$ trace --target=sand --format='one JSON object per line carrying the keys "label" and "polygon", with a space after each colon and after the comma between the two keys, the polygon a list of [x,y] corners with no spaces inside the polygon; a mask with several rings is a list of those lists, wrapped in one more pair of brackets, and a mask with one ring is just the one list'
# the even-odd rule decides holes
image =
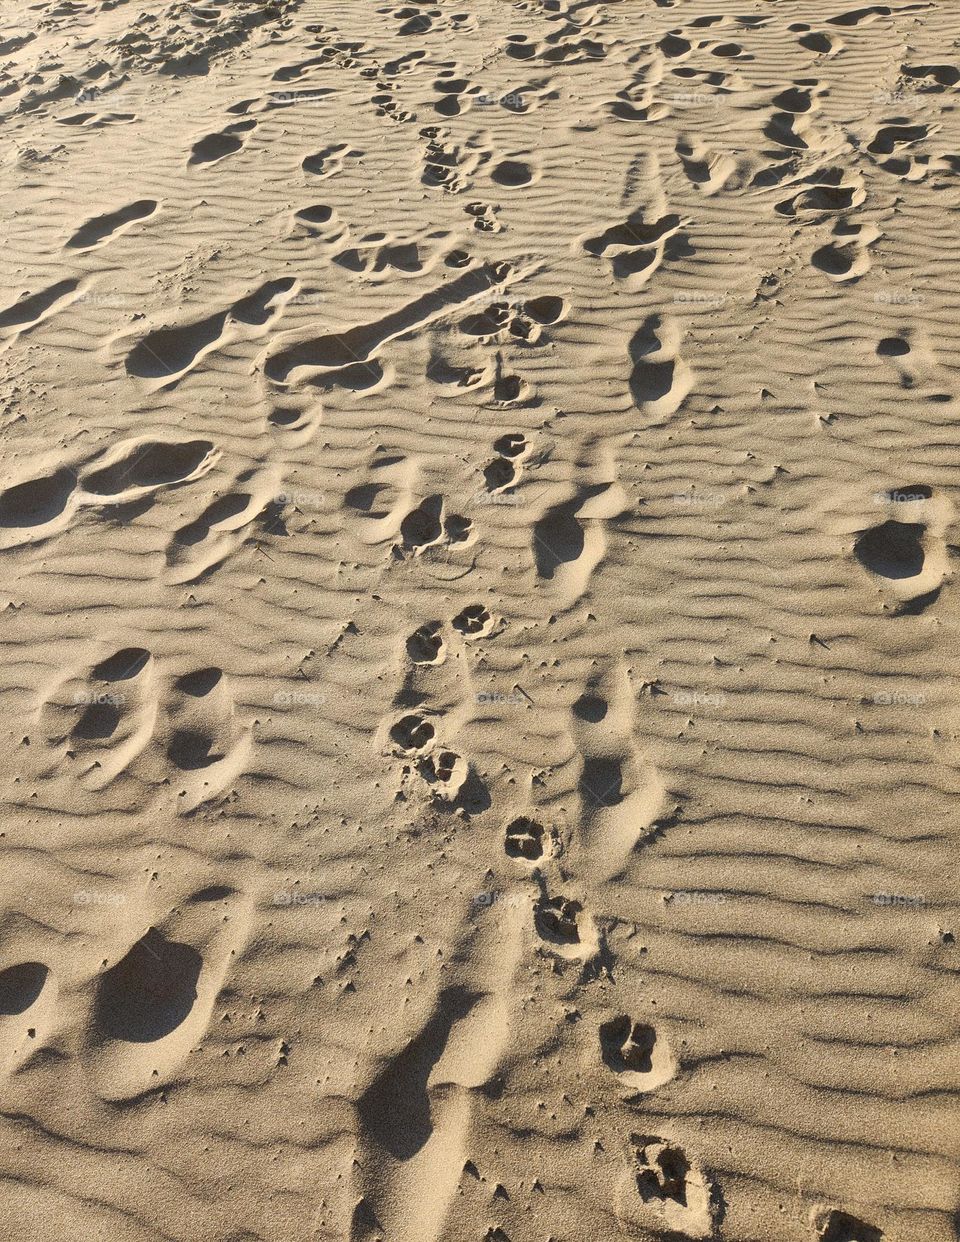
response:
{"label": "sand", "polygon": [[845,0],[477,0],[386,6],[336,1],[9,0],[0,9],[0,737],[0,1234],[16,1242],[514,1242],[717,1239],[739,1242],[949,1242],[960,1237],[960,1069],[957,859],[960,722],[957,550],[960,443],[960,51],[955,0],[852,6]]}

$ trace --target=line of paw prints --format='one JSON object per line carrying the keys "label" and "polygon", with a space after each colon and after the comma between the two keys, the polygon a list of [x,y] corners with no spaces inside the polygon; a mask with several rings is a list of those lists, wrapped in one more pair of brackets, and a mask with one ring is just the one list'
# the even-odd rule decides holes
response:
{"label": "line of paw prints", "polygon": [[470,776],[470,765],[461,755],[440,743],[434,723],[423,713],[409,713],[400,717],[389,729],[389,743],[394,753],[406,761],[401,770],[402,780],[415,775],[424,782],[429,796],[434,803],[452,805],[457,801]]}
{"label": "line of paw prints", "polygon": [[531,445],[521,432],[503,434],[494,444],[495,456],[483,469],[486,490],[492,496],[500,496],[516,486],[522,473],[524,460],[530,456]]}
{"label": "line of paw prints", "polygon": [[[439,666],[445,662],[447,654],[447,643],[443,635],[443,621],[431,620],[418,627],[405,641],[407,654],[413,664],[419,666]],[[496,627],[496,620],[488,608],[480,603],[472,603],[465,606],[452,620],[451,625],[464,641],[470,642],[492,635]]]}

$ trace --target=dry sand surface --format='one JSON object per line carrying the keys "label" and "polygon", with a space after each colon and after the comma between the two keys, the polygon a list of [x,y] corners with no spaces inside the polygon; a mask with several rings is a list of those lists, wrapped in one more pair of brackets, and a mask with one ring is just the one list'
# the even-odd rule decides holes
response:
{"label": "dry sand surface", "polygon": [[960,5],[954,0],[855,5],[846,0],[438,0],[430,5],[336,0],[4,0],[0,7],[0,575],[2,771],[0,775],[0,1236],[13,1242],[655,1242],[950,1242],[960,1237],[960,1072],[958,920],[960,409]]}

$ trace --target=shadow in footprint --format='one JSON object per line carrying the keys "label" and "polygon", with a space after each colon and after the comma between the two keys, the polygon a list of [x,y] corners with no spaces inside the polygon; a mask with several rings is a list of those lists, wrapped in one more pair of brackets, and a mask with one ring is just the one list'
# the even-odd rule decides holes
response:
{"label": "shadow in footprint", "polygon": [[76,290],[80,282],[76,279],[65,279],[33,295],[26,295],[0,313],[0,329],[30,325],[37,321],[61,299]]}
{"label": "shadow in footprint", "polygon": [[223,674],[221,669],[214,666],[210,666],[184,675],[176,680],[176,689],[193,697],[206,697],[221,681]]}
{"label": "shadow in footprint", "polygon": [[179,730],[174,733],[167,750],[168,757],[177,768],[183,771],[199,770],[220,761],[225,756],[214,750],[214,740],[210,735],[194,730]]}
{"label": "shadow in footprint", "polygon": [[582,555],[584,548],[584,531],[576,515],[583,502],[579,497],[551,508],[533,527],[534,552],[538,576],[545,579],[552,579],[559,566],[576,560]]}
{"label": "shadow in footprint", "polygon": [[115,704],[107,702],[98,702],[88,706],[74,728],[71,735],[75,740],[93,741],[106,739],[114,733],[120,721],[120,712]]}
{"label": "shadow in footprint", "polygon": [[151,487],[180,482],[192,474],[215,447],[210,441],[194,440],[180,443],[162,442],[148,442],[137,445],[129,455],[111,465],[91,474],[84,479],[84,487],[90,494],[107,496],[116,495],[135,487]]}
{"label": "shadow in footprint", "polygon": [[150,928],[121,961],[109,969],[102,978],[96,999],[96,1017],[98,1028],[107,1038],[139,1043],[151,1042],[162,1038],[177,1028],[189,1015],[197,996],[196,987],[203,964],[201,956],[191,946],[166,939],[156,928]]}
{"label": "shadow in footprint", "polygon": [[894,520],[890,520],[865,532],[858,539],[855,546],[855,554],[862,565],[873,573],[892,579],[902,579],[916,576],[923,570],[924,554],[921,541],[925,528],[922,524],[902,523]]}
{"label": "shadow in footprint", "polygon": [[620,762],[613,758],[595,756],[585,758],[580,783],[581,794],[586,802],[595,806],[614,806],[623,801],[624,794],[622,787],[623,774]]}
{"label": "shadow in footprint", "polygon": [[574,703],[572,709],[575,715],[584,722],[597,723],[607,715],[607,703],[602,697],[588,692],[583,694]]}
{"label": "shadow in footprint", "polygon": [[17,964],[0,972],[0,1016],[11,1016],[23,1013],[33,1005],[43,989],[48,973],[48,967],[36,961]]}
{"label": "shadow in footprint", "polygon": [[95,679],[107,682],[113,682],[135,678],[150,659],[150,652],[145,649],[132,647],[122,649],[99,663],[92,669],[91,676]]}
{"label": "shadow in footprint", "polygon": [[114,212],[102,215],[89,220],[74,233],[67,243],[68,248],[88,249],[109,237],[124,226],[152,215],[159,208],[156,200],[144,199],[125,206]]}
{"label": "shadow in footprint", "polygon": [[629,1016],[621,1015],[600,1026],[601,1055],[605,1064],[616,1073],[632,1072],[649,1073],[652,1069],[652,1055],[657,1039],[656,1032],[652,1026],[633,1022]]}
{"label": "shadow in footprint", "polygon": [[433,1132],[430,1101],[427,1086],[431,1070],[443,1054],[452,1027],[469,1013],[480,997],[461,988],[449,988],[440,993],[434,1013],[424,1028],[380,1073],[358,1101],[358,1110],[364,1126],[371,1136],[395,1158],[402,1161],[409,1160],[421,1150]]}
{"label": "shadow in footprint", "polygon": [[819,1242],[882,1242],[883,1234],[880,1230],[843,1211],[835,1210],[830,1212],[823,1227],[818,1235]]}
{"label": "shadow in footprint", "polygon": [[76,476],[72,470],[64,468],[50,476],[15,485],[0,494],[0,526],[11,528],[29,527],[45,524],[62,513],[76,484]]}

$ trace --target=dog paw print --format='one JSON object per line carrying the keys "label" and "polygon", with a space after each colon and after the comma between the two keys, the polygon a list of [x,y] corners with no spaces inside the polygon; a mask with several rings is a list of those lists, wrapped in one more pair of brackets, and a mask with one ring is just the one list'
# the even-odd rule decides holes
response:
{"label": "dog paw print", "polygon": [[619,1077],[623,1085],[634,1091],[650,1091],[670,1080],[674,1076],[676,1068],[674,1060],[665,1041],[652,1024],[635,1021],[628,1015],[620,1014],[601,1024],[599,1034],[601,1054],[604,1064]]}
{"label": "dog paw print", "polygon": [[430,621],[417,628],[408,638],[406,642],[407,653],[412,662],[417,665],[438,665],[444,662],[446,655],[446,645],[442,635],[440,621]]}
{"label": "dog paw print", "polygon": [[499,494],[512,487],[518,482],[522,471],[522,459],[527,456],[531,447],[522,433],[508,433],[497,440],[494,444],[494,449],[497,454],[484,468],[484,478],[487,491],[492,494]]}
{"label": "dog paw print", "polygon": [[509,857],[535,862],[544,857],[546,833],[543,825],[527,816],[518,816],[509,822],[505,830],[504,850]]}
{"label": "dog paw print", "polygon": [[460,514],[447,514],[444,500],[441,496],[435,495],[427,498],[403,519],[400,526],[401,549],[416,555],[436,546],[462,544],[468,542],[472,532],[472,522]]}
{"label": "dog paw print", "polygon": [[494,620],[488,609],[480,603],[474,603],[466,606],[452,621],[453,628],[469,641],[487,636],[492,630],[494,626]]}
{"label": "dog paw print", "polygon": [[409,714],[400,718],[390,729],[390,738],[400,753],[406,756],[422,756],[433,746],[436,739],[435,727],[427,719],[417,714]]}
{"label": "dog paw print", "polygon": [[713,1238],[722,1213],[720,1197],[711,1179],[690,1159],[679,1144],[659,1136],[633,1134],[631,1138],[631,1162],[618,1196],[617,1213],[626,1231],[665,1233],[692,1239]]}

